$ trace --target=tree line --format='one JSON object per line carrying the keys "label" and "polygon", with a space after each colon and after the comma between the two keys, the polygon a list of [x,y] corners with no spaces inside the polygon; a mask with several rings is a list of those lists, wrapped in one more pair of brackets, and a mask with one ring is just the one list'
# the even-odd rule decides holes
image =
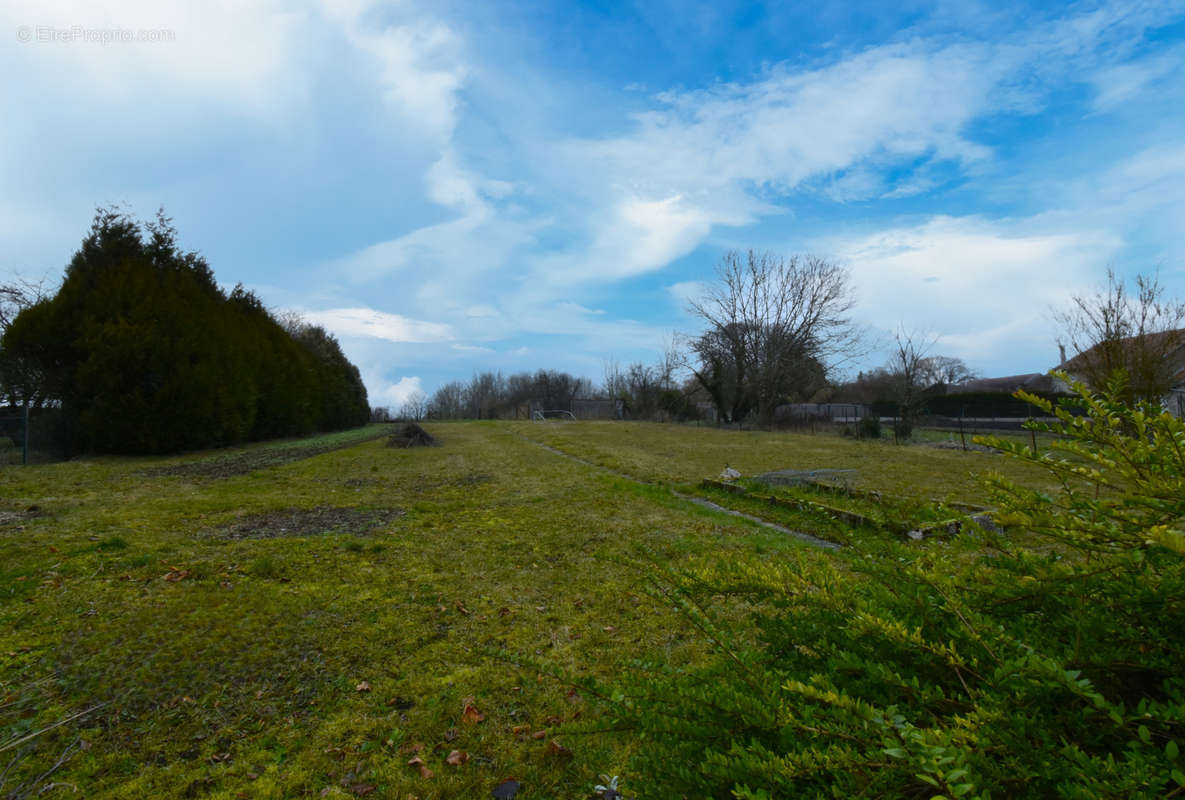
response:
{"label": "tree line", "polygon": [[208,263],[198,253],[179,250],[176,229],[163,213],[145,224],[114,209],[100,209],[55,294],[37,293],[6,297],[8,311],[0,347],[0,394],[8,405],[50,411],[57,447],[67,452],[162,453],[358,426],[370,417],[366,391],[357,368],[347,360],[334,336],[293,316],[279,321],[254,294],[240,285],[228,292],[220,288]]}

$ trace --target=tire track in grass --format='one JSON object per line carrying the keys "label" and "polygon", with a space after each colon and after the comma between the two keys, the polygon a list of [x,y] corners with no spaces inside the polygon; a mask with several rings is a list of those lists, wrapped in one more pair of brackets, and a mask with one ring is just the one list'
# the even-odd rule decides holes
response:
{"label": "tire track in grass", "polygon": [[836,550],[842,548],[840,544],[827,540],[771,522],[760,517],[725,507],[707,499],[685,494],[656,483],[652,483],[574,455],[529,437],[517,431],[510,431],[513,435],[528,443],[560,457],[594,468],[619,478],[639,485],[667,489],[674,497],[696,506],[745,520],[766,528],[785,534],[805,543],[821,549]]}

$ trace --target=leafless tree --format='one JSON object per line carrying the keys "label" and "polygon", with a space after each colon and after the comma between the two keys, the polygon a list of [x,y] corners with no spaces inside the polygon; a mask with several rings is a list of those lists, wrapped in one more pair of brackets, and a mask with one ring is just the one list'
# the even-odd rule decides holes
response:
{"label": "leafless tree", "polygon": [[947,356],[936,355],[923,358],[919,367],[919,379],[923,387],[935,384],[954,385],[979,377],[961,358]]}
{"label": "leafless tree", "polygon": [[894,434],[900,439],[909,439],[921,410],[923,401],[923,391],[927,385],[925,378],[928,358],[925,353],[934,341],[923,335],[908,332],[900,326],[895,336],[895,345],[886,369],[893,379],[894,398],[898,406],[898,418]]}
{"label": "leafless tree", "polygon": [[1096,388],[1102,388],[1117,372],[1126,376],[1128,400],[1159,403],[1177,381],[1177,376],[1185,365],[1180,355],[1185,343],[1185,302],[1166,298],[1158,274],[1135,276],[1135,296],[1128,294],[1126,282],[1109,267],[1105,286],[1091,292],[1075,295],[1067,308],[1054,310],[1053,315],[1064,337],[1058,344],[1070,344],[1075,354],[1062,365],[1067,371]]}
{"label": "leafless tree", "polygon": [[772,419],[775,406],[783,400],[803,399],[824,381],[827,369],[859,353],[862,334],[847,316],[855,301],[849,274],[844,267],[816,256],[793,256],[789,258],[770,253],[731,251],[724,256],[717,268],[717,279],[702,298],[690,302],[689,310],[707,324],[707,331],[691,340],[690,347],[696,358],[692,370],[726,419],[738,419],[754,409],[763,420]]}
{"label": "leafless tree", "polygon": [[608,358],[603,363],[603,378],[602,391],[610,399],[620,399],[627,393],[627,382],[619,362],[614,358]]}
{"label": "leafless tree", "polygon": [[34,282],[19,278],[15,278],[7,283],[0,284],[0,337],[4,334],[21,311],[47,298],[49,293],[44,281]]}
{"label": "leafless tree", "polygon": [[427,413],[429,401],[426,393],[420,390],[413,390],[399,407],[398,414],[399,419],[414,421],[419,421],[424,419]]}

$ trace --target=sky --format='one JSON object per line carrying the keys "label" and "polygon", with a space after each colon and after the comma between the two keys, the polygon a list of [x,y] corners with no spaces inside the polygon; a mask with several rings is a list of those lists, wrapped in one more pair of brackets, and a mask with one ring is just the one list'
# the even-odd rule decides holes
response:
{"label": "sky", "polygon": [[[570,2],[308,0],[304,2],[6,0],[0,10],[0,277],[58,280],[98,206],[115,204],[145,219],[163,207],[179,231],[182,246],[203,253],[223,285],[245,284],[273,309],[295,309],[334,333],[365,379],[372,405],[398,406],[410,394],[486,370],[562,369],[599,381],[607,360],[653,362],[673,335],[702,329],[686,304],[711,282],[722,255],[733,248],[822,256],[848,268],[858,299],[852,317],[881,345],[899,328],[933,341],[930,352],[959,357],[985,377],[1048,370],[1059,361],[1050,309],[1101,283],[1109,266],[1125,277],[1157,271],[1170,294],[1185,295],[1185,0],[1110,2]],[[885,350],[874,347],[850,371],[884,362]]]}

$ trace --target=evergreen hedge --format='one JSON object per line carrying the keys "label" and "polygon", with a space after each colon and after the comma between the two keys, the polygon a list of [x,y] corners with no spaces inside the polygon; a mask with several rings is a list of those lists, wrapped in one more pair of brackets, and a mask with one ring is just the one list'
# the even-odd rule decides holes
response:
{"label": "evergreen hedge", "polygon": [[[114,210],[99,210],[87,237],[71,260],[58,293],[19,314],[0,343],[5,358],[32,365],[45,397],[60,408],[59,446],[69,452],[162,453],[357,426],[367,423],[369,410],[359,371],[346,359],[335,339],[318,327],[297,325],[291,332],[280,325],[253,294],[238,286],[229,295],[220,289],[207,262],[197,254],[178,250],[175,229],[163,215],[146,225]],[[8,396],[18,396],[29,387],[6,386]]]}

